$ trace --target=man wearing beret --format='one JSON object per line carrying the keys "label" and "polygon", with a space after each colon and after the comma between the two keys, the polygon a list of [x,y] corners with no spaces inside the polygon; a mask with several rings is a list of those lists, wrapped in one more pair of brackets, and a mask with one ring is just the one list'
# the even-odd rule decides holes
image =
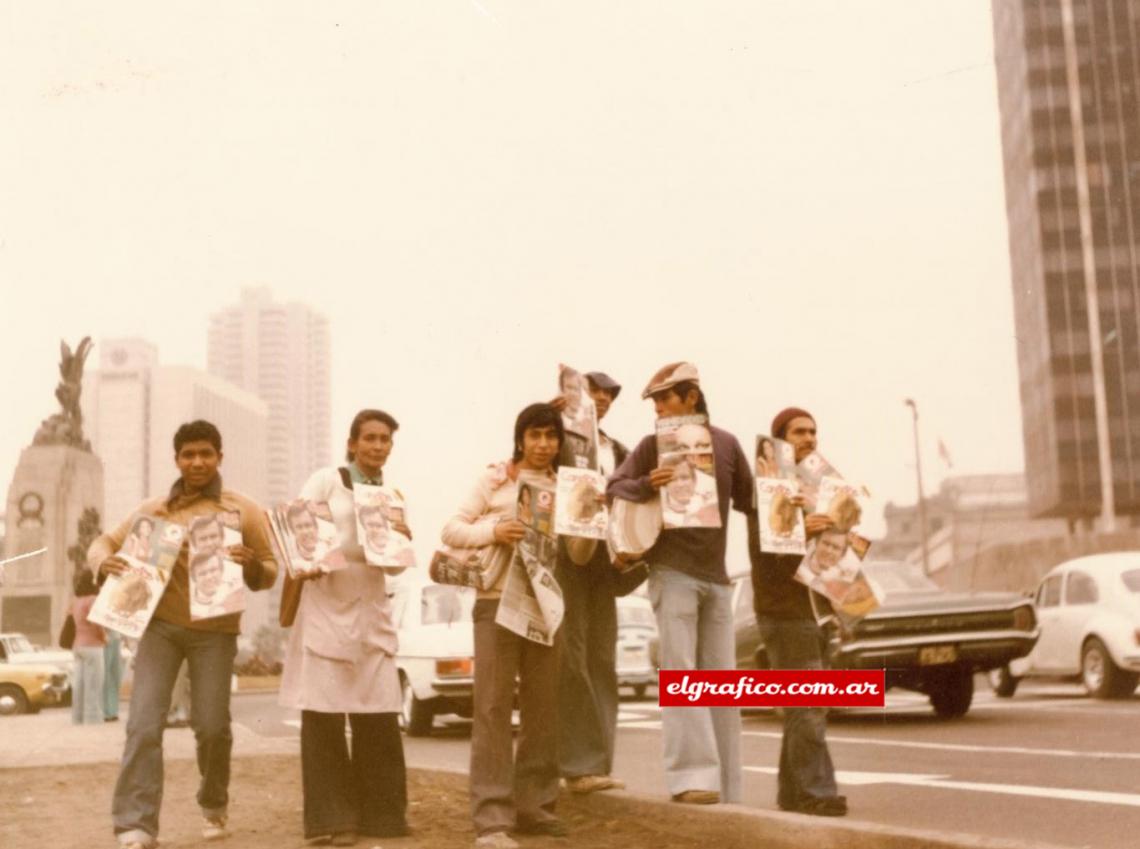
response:
{"label": "man wearing beret", "polygon": [[[758,519],[754,513],[748,517],[749,550],[752,562],[752,578],[757,626],[772,669],[823,669],[823,636],[813,614],[809,588],[793,579],[803,557],[796,555],[782,555],[760,551]],[[838,793],[832,761],[826,743],[826,708],[784,708],[784,726],[778,777],[778,806],[783,810],[823,816],[844,816],[847,812],[846,798]],[[795,459],[798,464],[817,448],[816,420],[808,411],[790,406],[777,414],[771,425],[771,436],[788,441],[795,448]],[[805,516],[805,530],[809,538],[817,537],[831,528],[834,523],[829,516],[812,513]],[[803,496],[797,496],[794,503],[803,507]]]}
{"label": "man wearing beret", "polygon": [[[619,699],[616,666],[617,617],[615,595],[619,575],[610,563],[605,544],[597,544],[585,563],[573,562],[565,545],[560,545],[556,576],[563,593],[565,609],[560,638],[562,642],[559,691],[559,754],[561,774],[571,792],[584,793],[625,787],[623,782],[611,776]],[[589,395],[594,399],[599,424],[622,389],[620,385],[603,371],[585,374]],[[629,453],[625,447],[599,429],[598,462],[602,475],[609,476]]]}
{"label": "man wearing beret", "polygon": [[[667,669],[731,669],[735,667],[732,591],[725,564],[729,503],[740,512],[753,512],[753,480],[750,461],[733,435],[710,425],[721,528],[696,527],[664,530],[644,557],[650,565],[649,594],[658,621],[660,666]],[[741,801],[740,716],[738,708],[668,707],[661,712],[667,785],[673,801],[700,804]],[[641,397],[652,400],[658,418],[709,413],[695,365],[681,361],[664,366],[650,380]],[[673,478],[673,469],[659,466],[655,433],[644,438],[611,478],[607,495],[635,502],[648,502]]]}

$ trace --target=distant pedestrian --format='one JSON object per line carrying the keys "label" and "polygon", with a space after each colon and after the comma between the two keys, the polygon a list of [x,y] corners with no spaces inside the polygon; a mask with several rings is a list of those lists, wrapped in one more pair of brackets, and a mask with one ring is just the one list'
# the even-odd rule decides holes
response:
{"label": "distant pedestrian", "polygon": [[106,628],[106,644],[103,651],[104,668],[103,691],[103,705],[104,721],[109,722],[118,721],[119,713],[120,690],[122,679],[122,641],[118,632]]}
{"label": "distant pedestrian", "polygon": [[103,722],[103,655],[106,638],[104,629],[99,625],[89,621],[88,616],[98,592],[92,571],[82,568],[77,577],[75,585],[75,597],[71,605],[70,612],[75,622],[75,638],[72,649],[75,662],[72,683],[72,721],[76,724],[90,724]]}

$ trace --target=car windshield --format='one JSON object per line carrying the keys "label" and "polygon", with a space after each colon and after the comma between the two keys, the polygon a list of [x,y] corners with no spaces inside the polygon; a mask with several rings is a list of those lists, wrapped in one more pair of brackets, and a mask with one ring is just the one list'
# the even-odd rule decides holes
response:
{"label": "car windshield", "polygon": [[1123,572],[1121,576],[1124,583],[1130,592],[1135,593],[1140,593],[1140,569],[1132,569]]}
{"label": "car windshield", "polygon": [[448,585],[423,587],[421,601],[421,621],[422,625],[443,624],[452,624],[472,620],[473,594],[461,587]]}
{"label": "car windshield", "polygon": [[8,648],[11,653],[18,654],[35,652],[37,650],[23,634],[10,637],[7,640]]}
{"label": "car windshield", "polygon": [[651,628],[655,627],[655,617],[651,608],[636,606],[626,606],[618,605],[618,623],[619,627],[626,626],[642,626]]}
{"label": "car windshield", "polygon": [[872,562],[864,565],[865,572],[885,593],[928,592],[941,590],[936,584],[923,574],[920,567],[898,562]]}

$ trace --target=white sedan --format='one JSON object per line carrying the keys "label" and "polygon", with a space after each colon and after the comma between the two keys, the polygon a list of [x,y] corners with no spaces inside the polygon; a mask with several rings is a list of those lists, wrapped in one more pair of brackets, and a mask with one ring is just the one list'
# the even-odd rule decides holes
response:
{"label": "white sedan", "polygon": [[473,681],[474,665],[472,613],[475,597],[474,590],[455,586],[426,583],[414,578],[393,581],[393,615],[399,638],[397,661],[403,700],[401,722],[408,736],[428,736],[431,732],[435,716],[441,714],[456,714],[469,719],[473,711]]}
{"label": "white sedan", "polygon": [[1089,694],[1097,698],[1127,698],[1134,692],[1140,679],[1140,552],[1118,552],[1081,557],[1056,566],[1042,579],[1035,596],[1036,612],[1040,628],[1040,638],[1029,654],[990,674],[990,682],[998,696],[1013,696],[1021,677],[1079,677]]}

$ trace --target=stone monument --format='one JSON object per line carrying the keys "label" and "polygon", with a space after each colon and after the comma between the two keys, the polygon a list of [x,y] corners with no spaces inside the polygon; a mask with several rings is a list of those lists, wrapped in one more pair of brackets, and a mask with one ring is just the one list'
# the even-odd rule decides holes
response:
{"label": "stone monument", "polygon": [[60,380],[54,393],[62,408],[42,422],[28,447],[22,451],[7,496],[7,515],[4,558],[14,557],[46,546],[45,553],[7,565],[0,593],[0,631],[24,632],[34,644],[54,645],[68,610],[76,570],[84,566],[86,545],[100,532],[104,490],[102,462],[91,451],[89,440],[84,438],[79,402],[84,364],[93,344],[88,336],[84,338],[73,353],[67,344],[61,342]]}

